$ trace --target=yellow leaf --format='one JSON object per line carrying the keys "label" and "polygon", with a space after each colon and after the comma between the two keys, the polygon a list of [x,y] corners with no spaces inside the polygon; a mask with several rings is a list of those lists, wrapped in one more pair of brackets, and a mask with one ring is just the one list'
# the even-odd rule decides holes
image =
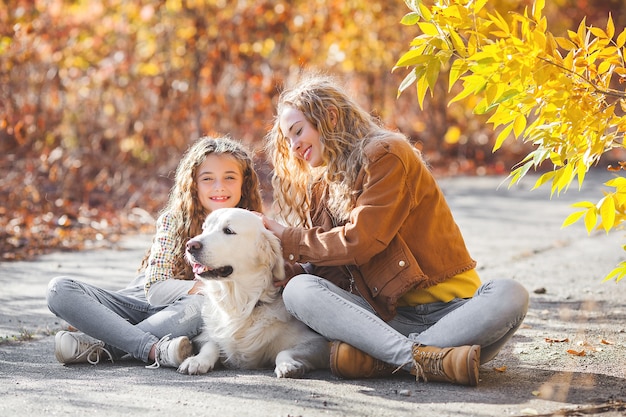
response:
{"label": "yellow leaf", "polygon": [[447,131],[444,136],[444,140],[446,143],[453,144],[457,143],[459,140],[462,132],[458,126],[451,126]]}
{"label": "yellow leaf", "polygon": [[498,135],[495,142],[493,149],[493,151],[495,151],[500,148],[503,142],[507,139],[511,132],[513,128],[513,124],[511,123],[502,129],[502,130]]}
{"label": "yellow leaf", "polygon": [[587,201],[581,201],[572,204],[572,207],[577,208],[587,208],[585,209],[595,208],[595,204],[591,202]]}
{"label": "yellow leaf", "polygon": [[467,57],[468,54],[464,43],[462,39],[459,35],[455,30],[450,30],[449,34],[451,43],[452,43],[454,50],[463,58]]}
{"label": "yellow leaf", "polygon": [[450,69],[449,80],[449,91],[452,89],[453,85],[457,82],[461,75],[463,75],[467,70],[467,66],[465,61],[460,59],[456,59],[452,64]]}
{"label": "yellow leaf", "polygon": [[582,187],[587,170],[587,166],[585,164],[583,160],[580,160],[577,165],[577,171],[579,187],[579,191]]}
{"label": "yellow leaf", "polygon": [[555,40],[559,47],[563,49],[568,51],[572,49],[576,48],[576,45],[568,39],[561,37],[556,37]]}
{"label": "yellow leaf", "polygon": [[613,20],[610,11],[608,19],[606,32],[609,39],[612,39],[614,35],[615,31],[615,28]]}
{"label": "yellow leaf", "polygon": [[434,36],[439,36],[440,34],[438,28],[435,24],[427,22],[418,22],[417,25],[424,34]]}
{"label": "yellow leaf", "polygon": [[519,114],[515,119],[514,124],[514,134],[516,137],[520,137],[524,130],[525,130],[527,122],[526,118],[523,114]]}
{"label": "yellow leaf", "polygon": [[400,58],[395,65],[396,68],[401,67],[421,65],[429,61],[431,57],[427,55],[424,55],[423,51],[417,49],[413,49],[403,54]]}
{"label": "yellow leaf", "polygon": [[418,78],[416,84],[417,91],[418,97],[418,102],[421,108],[423,109],[423,103],[428,86],[426,80],[426,79],[423,75],[419,77]]}
{"label": "yellow leaf", "polygon": [[617,38],[616,45],[617,48],[622,48],[626,42],[626,27],[618,36]]}
{"label": "yellow leaf", "polygon": [[554,171],[550,171],[543,174],[538,178],[533,187],[532,190],[536,189],[544,184],[550,180],[555,177],[556,172]]}
{"label": "yellow leaf", "polygon": [[591,234],[591,230],[592,232],[595,227],[597,222],[597,214],[595,210],[588,210],[584,218],[585,226],[588,233],[589,234]]}
{"label": "yellow leaf", "polygon": [[613,198],[612,193],[603,198],[600,205],[600,209],[601,223],[606,233],[608,233],[610,229],[612,229],[615,222],[615,216],[616,212],[615,207],[615,202]]}
{"label": "yellow leaf", "polygon": [[595,36],[599,38],[607,38],[607,33],[606,35],[605,31],[600,28],[595,27],[591,27],[590,30],[591,33]]}
{"label": "yellow leaf", "polygon": [[563,228],[567,227],[576,222],[585,215],[586,211],[580,211],[572,213],[565,219],[565,220],[561,226],[561,228]]}
{"label": "yellow leaf", "polygon": [[487,14],[491,21],[492,22],[503,32],[504,36],[501,37],[504,37],[509,36],[510,32],[509,27],[507,23],[501,15],[496,11],[495,10],[496,15],[495,16],[488,13]]}
{"label": "yellow leaf", "polygon": [[435,57],[429,61],[427,67],[425,76],[432,94],[434,90],[437,79],[441,69],[441,61]]}
{"label": "yellow leaf", "polygon": [[603,280],[603,282],[610,281],[608,280],[615,279],[617,283],[618,282],[626,275],[626,262],[623,261],[615,268],[607,274]]}
{"label": "yellow leaf", "polygon": [[534,4],[533,3],[532,13],[533,17],[536,22],[537,22],[541,21],[542,11],[545,5],[545,0],[536,0]]}

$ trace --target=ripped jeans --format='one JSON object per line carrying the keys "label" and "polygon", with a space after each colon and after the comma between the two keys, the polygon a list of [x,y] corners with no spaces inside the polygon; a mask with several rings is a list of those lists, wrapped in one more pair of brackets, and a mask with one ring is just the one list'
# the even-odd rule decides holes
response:
{"label": "ripped jeans", "polygon": [[514,280],[506,279],[494,280],[484,283],[470,299],[455,299],[447,303],[438,302],[409,307],[399,307],[397,315],[388,322],[383,321],[363,298],[343,290],[326,280],[315,275],[303,274],[292,278],[284,289],[283,298],[288,310],[298,319],[330,340],[341,340],[380,360],[410,370],[413,362],[412,348],[415,344],[440,347],[451,347],[467,345],[481,345],[481,364],[493,359],[520,326],[528,310],[529,296],[525,288]]}
{"label": "ripped jeans", "polygon": [[147,363],[151,347],[163,337],[170,334],[172,338],[183,336],[191,338],[200,332],[202,323],[201,312],[204,297],[200,295],[184,295],[170,305],[151,305],[146,299],[141,275],[126,288],[116,291],[107,290],[63,276],[54,278],[50,281],[47,291],[47,301],[50,311],[74,327],[88,335],[104,342],[106,348],[112,355],[114,359],[119,359],[129,354],[134,358]]}

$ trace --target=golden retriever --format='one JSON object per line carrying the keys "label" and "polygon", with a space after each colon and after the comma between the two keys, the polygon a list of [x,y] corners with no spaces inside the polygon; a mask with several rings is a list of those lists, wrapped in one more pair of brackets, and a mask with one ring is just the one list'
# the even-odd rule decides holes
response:
{"label": "golden retriever", "polygon": [[206,298],[202,311],[204,327],[200,334],[193,339],[194,345],[199,348],[199,353],[186,359],[178,368],[178,372],[188,374],[203,374],[213,369],[220,362],[229,369],[259,369],[275,366],[275,373],[278,378],[297,378],[314,369],[329,368],[329,342],[296,319],[286,309],[279,289],[273,285],[273,280],[283,280],[285,273],[279,239],[266,229],[258,216],[247,210],[236,208],[226,208],[213,211],[203,223],[203,232],[187,242],[186,256],[197,278],[205,282],[203,293]]}

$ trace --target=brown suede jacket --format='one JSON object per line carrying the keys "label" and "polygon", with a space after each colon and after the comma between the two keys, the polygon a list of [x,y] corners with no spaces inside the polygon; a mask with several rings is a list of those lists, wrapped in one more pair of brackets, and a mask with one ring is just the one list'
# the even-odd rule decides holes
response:
{"label": "brown suede jacket", "polygon": [[290,262],[310,262],[313,266],[313,273],[365,298],[385,321],[395,317],[398,299],[411,289],[426,288],[475,267],[476,263],[470,256],[462,236],[442,193],[431,173],[414,151],[411,144],[398,138],[372,141],[365,150],[369,163],[369,174],[362,168],[355,186],[360,193],[345,225],[335,226],[318,192],[312,196],[312,229],[287,227],[282,235],[283,256]]}

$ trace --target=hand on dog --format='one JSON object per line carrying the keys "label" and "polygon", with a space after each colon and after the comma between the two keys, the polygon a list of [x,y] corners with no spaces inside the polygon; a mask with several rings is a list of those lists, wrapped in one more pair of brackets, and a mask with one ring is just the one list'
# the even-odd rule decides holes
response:
{"label": "hand on dog", "polygon": [[253,213],[261,218],[266,229],[270,231],[277,237],[281,240],[284,231],[286,227],[282,225],[274,220],[269,218],[263,214],[258,212]]}

